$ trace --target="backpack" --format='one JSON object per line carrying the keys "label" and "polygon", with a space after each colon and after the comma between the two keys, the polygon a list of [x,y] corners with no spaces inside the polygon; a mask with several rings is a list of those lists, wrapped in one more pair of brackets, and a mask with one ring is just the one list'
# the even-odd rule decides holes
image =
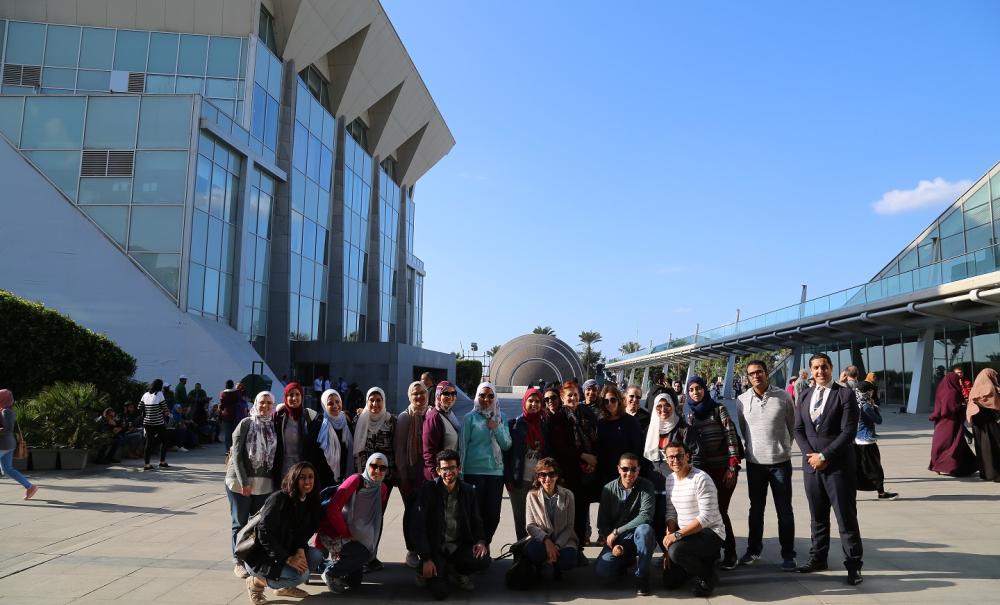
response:
{"label": "backpack", "polygon": [[513,558],[513,563],[505,575],[505,585],[512,590],[529,590],[537,584],[539,576],[533,565],[524,554],[525,547],[532,537],[528,536],[512,544],[507,544],[502,547],[500,555],[495,559]]}

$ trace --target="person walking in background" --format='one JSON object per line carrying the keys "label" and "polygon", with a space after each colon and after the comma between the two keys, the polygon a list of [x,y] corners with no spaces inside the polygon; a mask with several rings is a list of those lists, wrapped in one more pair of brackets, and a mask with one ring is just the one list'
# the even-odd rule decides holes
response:
{"label": "person walking in background", "polygon": [[855,446],[857,461],[857,489],[863,491],[876,491],[879,500],[894,500],[898,497],[897,493],[884,491],[884,471],[882,466],[880,453],[877,443],[876,425],[883,421],[878,406],[873,402],[874,386],[865,380],[855,386],[855,393],[859,406],[859,422],[858,429],[855,439]]}
{"label": "person walking in background", "polygon": [[504,480],[509,496],[514,519],[516,537],[519,541],[528,535],[526,527],[526,500],[528,493],[532,488],[538,462],[544,455],[546,444],[547,421],[545,417],[541,391],[534,386],[525,391],[522,401],[522,414],[515,419],[508,421],[511,445],[504,453]]}
{"label": "person walking in background", "polygon": [[182,373],[178,378],[178,383],[174,391],[174,401],[184,407],[188,407],[190,403],[187,390],[187,383],[188,377]]}
{"label": "person walking in background", "polygon": [[234,386],[234,382],[228,379],[225,383],[225,388],[219,393],[218,416],[220,429],[223,434],[224,445],[227,455],[232,445],[232,434],[235,428],[239,411],[239,401],[240,397]]}
{"label": "person walking in background", "polygon": [[445,449],[458,450],[459,436],[461,429],[461,422],[453,410],[457,395],[457,390],[454,384],[447,381],[440,381],[435,388],[435,405],[425,414],[422,435],[422,453],[424,464],[424,480],[432,481],[437,477],[436,465],[436,454]]}
{"label": "person walking in background", "polygon": [[320,489],[339,484],[355,471],[355,461],[353,453],[353,433],[351,423],[344,410],[339,392],[330,388],[321,395],[323,418],[317,436],[317,443],[320,455],[315,464],[317,471],[317,481]]}
{"label": "person walking in background", "polygon": [[562,573],[576,567],[577,559],[578,540],[573,528],[575,507],[573,493],[559,484],[559,470],[557,462],[553,458],[547,457],[541,459],[536,463],[531,487],[526,496],[526,535],[532,536],[525,548],[525,556],[535,565],[539,572],[546,565],[552,565],[553,579],[559,579]]}
{"label": "person walking in background", "polygon": [[[409,403],[407,409],[401,412],[397,418],[394,443],[396,466],[400,491],[404,504],[404,527],[406,524],[406,518],[412,511],[416,491],[424,481],[423,441],[422,436],[425,417],[428,407],[427,389],[421,381],[415,381],[409,385],[407,392]],[[412,549],[412,545],[407,544],[406,565],[415,569],[419,564],[418,554]]]}
{"label": "person walking in background", "polygon": [[4,475],[13,479],[25,488],[25,500],[31,499],[39,489],[34,485],[19,472],[13,465],[13,457],[14,451],[17,447],[16,430],[16,413],[13,408],[14,400],[13,393],[7,389],[0,389],[0,470]]}
{"label": "person walking in background", "polygon": [[602,577],[611,577],[621,574],[635,561],[635,595],[647,597],[650,593],[649,573],[655,542],[654,534],[651,524],[654,511],[654,490],[651,482],[639,476],[641,459],[633,453],[624,453],[617,462],[619,477],[603,485],[597,519],[598,534],[604,545],[595,565],[595,572]]}
{"label": "person walking in background", "polygon": [[432,393],[435,391],[436,385],[434,378],[431,372],[423,372],[420,377],[420,380],[427,390],[428,393]]}
{"label": "person walking in background", "polygon": [[929,418],[934,424],[929,469],[941,475],[960,477],[971,475],[976,469],[975,456],[965,440],[963,425],[966,419],[966,409],[960,377],[956,372],[948,372],[939,384],[935,393],[934,408]]}
{"label": "person walking in background", "polygon": [[146,393],[142,396],[139,406],[139,411],[142,416],[145,436],[144,461],[144,470],[152,470],[154,466],[150,464],[151,453],[154,447],[159,446],[160,459],[159,468],[168,468],[166,457],[167,446],[166,437],[167,419],[169,412],[163,393],[163,381],[157,378],[151,382]]}
{"label": "person walking in background", "polygon": [[998,392],[998,372],[991,368],[986,368],[979,373],[970,392],[969,403],[967,410],[967,418],[973,429],[979,473],[982,480],[1000,482],[1000,392]]}
{"label": "person walking in background", "polygon": [[750,504],[748,523],[749,527],[747,549],[738,562],[742,565],[751,565],[760,558],[763,548],[763,528],[768,489],[770,488],[778,519],[778,530],[782,561],[781,570],[790,572],[796,569],[794,541],[795,528],[792,504],[792,474],[791,451],[795,421],[795,409],[790,395],[776,386],[770,385],[765,361],[752,360],[748,363],[746,371],[751,387],[737,398],[737,417],[744,440],[747,465],[747,481]]}
{"label": "person walking in background", "polygon": [[491,543],[500,520],[504,476],[503,453],[511,447],[511,439],[509,428],[496,404],[496,390],[490,382],[483,382],[476,389],[473,410],[464,417],[459,444],[459,451],[464,471],[464,480],[474,487],[477,501],[482,518],[487,545]]}
{"label": "person walking in background", "polygon": [[785,390],[788,394],[794,405],[795,391],[795,386],[796,378],[790,378],[786,387]]}
{"label": "person walking in background", "polygon": [[273,421],[274,397],[269,391],[262,391],[256,397],[249,417],[240,422],[234,431],[231,455],[226,470],[225,481],[227,497],[230,505],[232,537],[231,544],[235,576],[245,579],[248,575],[244,566],[237,561],[235,552],[238,532],[245,526],[249,518],[261,508],[269,495],[274,491],[275,479],[275,460],[277,449],[277,437]]}
{"label": "person walking in background", "polygon": [[797,405],[801,395],[806,389],[810,388],[810,377],[807,369],[800,370],[797,378],[794,384],[794,389],[793,402]]}

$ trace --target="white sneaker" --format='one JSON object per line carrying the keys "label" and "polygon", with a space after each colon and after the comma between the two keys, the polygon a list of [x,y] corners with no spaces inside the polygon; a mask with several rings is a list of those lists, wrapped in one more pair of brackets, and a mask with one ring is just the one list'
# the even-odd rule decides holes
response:
{"label": "white sneaker", "polygon": [[189,450],[183,447],[179,447],[178,446],[177,451],[184,453],[188,452]]}
{"label": "white sneaker", "polygon": [[406,556],[405,563],[408,567],[413,568],[418,568],[420,565],[420,561],[419,556],[416,552],[408,551]]}

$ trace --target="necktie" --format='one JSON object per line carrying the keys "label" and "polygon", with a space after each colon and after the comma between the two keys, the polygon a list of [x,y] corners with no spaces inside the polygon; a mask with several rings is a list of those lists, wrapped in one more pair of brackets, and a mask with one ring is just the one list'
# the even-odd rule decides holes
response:
{"label": "necktie", "polygon": [[820,414],[820,410],[823,403],[824,391],[826,390],[822,387],[817,387],[818,394],[810,410],[810,416],[813,423],[817,424]]}

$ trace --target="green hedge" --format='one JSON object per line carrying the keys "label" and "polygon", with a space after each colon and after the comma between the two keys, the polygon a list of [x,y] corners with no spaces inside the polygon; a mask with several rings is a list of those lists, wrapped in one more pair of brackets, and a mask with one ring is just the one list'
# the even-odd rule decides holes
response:
{"label": "green hedge", "polygon": [[0,388],[9,388],[18,400],[31,399],[44,388],[57,382],[82,382],[94,384],[98,391],[109,394],[113,405],[121,405],[120,397],[131,397],[136,387],[130,379],[136,369],[135,359],[120,348],[106,336],[95,333],[56,311],[18,297],[0,289],[0,316],[2,323],[0,330]]}
{"label": "green hedge", "polygon": [[471,359],[458,359],[456,362],[456,383],[463,391],[471,397],[474,397],[476,388],[481,381],[483,365],[480,361]]}

